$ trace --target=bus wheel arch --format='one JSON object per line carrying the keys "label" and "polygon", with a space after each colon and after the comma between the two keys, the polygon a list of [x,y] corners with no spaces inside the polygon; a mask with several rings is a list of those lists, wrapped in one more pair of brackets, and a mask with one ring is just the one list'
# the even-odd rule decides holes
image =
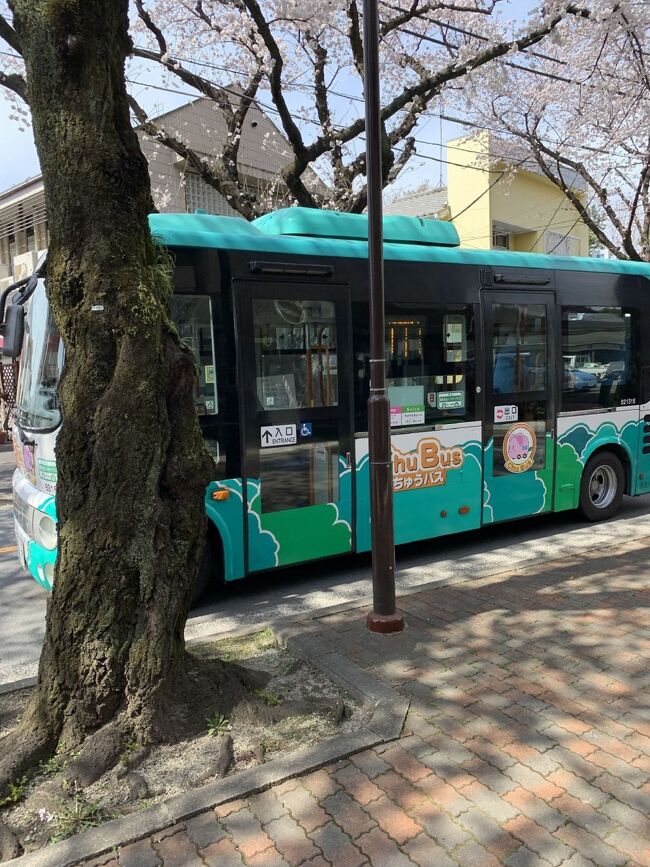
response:
{"label": "bus wheel arch", "polygon": [[580,482],[579,508],[585,518],[593,522],[611,518],[619,510],[624,494],[629,491],[631,472],[630,459],[625,449],[618,444],[607,444],[593,451],[585,463]]}

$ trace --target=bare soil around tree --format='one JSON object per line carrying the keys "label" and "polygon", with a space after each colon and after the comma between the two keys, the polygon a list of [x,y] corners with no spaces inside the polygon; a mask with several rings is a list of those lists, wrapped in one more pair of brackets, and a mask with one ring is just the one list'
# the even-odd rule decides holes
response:
{"label": "bare soil around tree", "polygon": [[[202,709],[185,736],[179,730],[176,742],[161,744],[126,744],[116,765],[89,785],[79,783],[78,754],[61,750],[30,775],[14,780],[8,796],[0,804],[0,861],[35,850],[107,821],[137,812],[161,800],[339,734],[357,730],[367,722],[369,710],[355,703],[319,671],[278,646],[269,630],[239,639],[219,641],[191,648],[198,670],[207,671],[212,662],[240,667],[250,685],[246,696],[236,703],[227,717],[220,709],[224,705],[218,702],[210,713],[209,692],[193,705]],[[32,693],[31,688],[0,696],[0,756],[4,737],[15,729]]]}

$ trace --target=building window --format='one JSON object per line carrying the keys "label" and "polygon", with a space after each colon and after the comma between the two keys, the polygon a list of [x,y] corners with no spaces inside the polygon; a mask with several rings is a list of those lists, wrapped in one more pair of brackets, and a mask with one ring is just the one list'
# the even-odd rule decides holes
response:
{"label": "building window", "polygon": [[187,172],[185,176],[185,204],[187,213],[192,213],[198,209],[213,215],[240,216],[230,206],[224,197],[217,191],[206,183],[197,173]]}
{"label": "building window", "polygon": [[492,245],[493,249],[504,250],[510,250],[510,235],[507,233],[499,232],[493,229],[492,238]]}
{"label": "building window", "polygon": [[580,242],[578,238],[574,236],[550,230],[545,233],[545,251],[547,254],[561,256],[578,256],[580,253]]}
{"label": "building window", "polygon": [[26,252],[35,252],[37,249],[34,226],[32,225],[26,229]]}

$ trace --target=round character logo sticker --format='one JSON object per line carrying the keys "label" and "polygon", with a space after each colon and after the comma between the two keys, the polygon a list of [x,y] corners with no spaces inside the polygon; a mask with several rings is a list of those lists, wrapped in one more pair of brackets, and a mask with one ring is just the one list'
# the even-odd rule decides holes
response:
{"label": "round character logo sticker", "polygon": [[504,438],[503,445],[503,454],[506,468],[509,472],[518,473],[527,471],[533,464],[536,451],[536,435],[533,429],[527,424],[519,422],[510,427]]}

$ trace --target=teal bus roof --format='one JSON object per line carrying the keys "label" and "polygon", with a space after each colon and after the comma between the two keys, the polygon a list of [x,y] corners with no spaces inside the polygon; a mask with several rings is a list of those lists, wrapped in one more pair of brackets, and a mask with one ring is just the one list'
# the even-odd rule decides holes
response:
{"label": "teal bus roof", "polygon": [[[286,255],[314,256],[320,259],[335,258],[368,258],[366,215],[355,215],[301,208],[291,208],[269,214],[250,223],[238,217],[216,216],[199,213],[189,214],[151,214],[149,220],[153,236],[166,246],[217,249]],[[460,264],[493,267],[535,268],[608,273],[635,274],[650,278],[650,264],[623,260],[605,260],[588,257],[568,257],[516,252],[473,249],[448,245],[456,233],[454,227],[448,224],[416,218],[387,216],[384,221],[387,229],[384,246],[384,258],[389,261]],[[449,226],[454,231],[445,235],[439,226]],[[447,245],[431,239],[447,237]],[[430,222],[435,224],[433,228],[426,226]],[[419,226],[408,224],[415,220]],[[342,238],[344,229],[349,233]]]}
{"label": "teal bus roof", "polygon": [[[253,226],[268,235],[315,237],[343,240],[368,241],[368,219],[366,214],[356,214],[296,207],[279,210],[263,216],[253,221]],[[388,243],[417,244],[451,247],[459,247],[460,241],[456,228],[452,223],[409,216],[389,215],[383,218],[384,241]]]}

